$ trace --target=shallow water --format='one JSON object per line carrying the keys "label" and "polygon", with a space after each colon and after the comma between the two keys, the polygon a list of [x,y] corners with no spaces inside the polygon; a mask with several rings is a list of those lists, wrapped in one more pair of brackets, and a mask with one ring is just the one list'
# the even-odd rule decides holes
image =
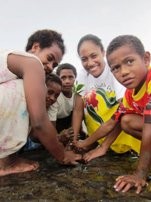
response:
{"label": "shallow water", "polygon": [[151,201],[151,182],[146,189],[144,189],[140,195],[135,194],[134,190],[124,194],[122,193],[116,193],[113,188],[113,185],[116,177],[119,175],[125,174],[134,170],[136,166],[137,160],[134,155],[128,154],[121,155],[117,155],[112,152],[108,152],[108,153],[105,157],[101,157],[94,160],[87,164],[79,164],[73,167],[71,166],[62,166],[57,163],[46,151],[42,150],[39,151],[29,152],[22,155],[31,159],[37,160],[40,164],[40,168],[36,171],[18,174],[11,175],[0,178],[0,202],[6,202],[10,201],[14,202],[17,201],[25,202],[23,201],[38,202],[66,202],[70,201],[75,202],[108,202],[112,201],[121,202],[147,202]]}

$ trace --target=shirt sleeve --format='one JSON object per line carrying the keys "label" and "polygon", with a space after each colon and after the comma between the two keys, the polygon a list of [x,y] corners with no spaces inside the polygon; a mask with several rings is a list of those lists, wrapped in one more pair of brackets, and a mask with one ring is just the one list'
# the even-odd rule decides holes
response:
{"label": "shirt sleeve", "polygon": [[56,121],[57,119],[58,108],[59,106],[57,102],[55,103],[51,106],[49,107],[48,112],[48,116],[50,121]]}

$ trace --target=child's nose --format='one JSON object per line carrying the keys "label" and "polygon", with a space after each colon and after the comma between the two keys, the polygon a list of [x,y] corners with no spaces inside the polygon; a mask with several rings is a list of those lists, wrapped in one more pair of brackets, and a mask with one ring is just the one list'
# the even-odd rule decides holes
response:
{"label": "child's nose", "polygon": [[55,95],[52,95],[50,98],[50,99],[53,103],[56,102],[57,99],[56,99]]}
{"label": "child's nose", "polygon": [[51,73],[53,70],[53,63],[49,63],[47,64],[46,64],[44,68],[47,73]]}
{"label": "child's nose", "polygon": [[129,69],[124,65],[122,67],[121,65],[120,71],[122,76],[124,76],[128,74],[129,73]]}

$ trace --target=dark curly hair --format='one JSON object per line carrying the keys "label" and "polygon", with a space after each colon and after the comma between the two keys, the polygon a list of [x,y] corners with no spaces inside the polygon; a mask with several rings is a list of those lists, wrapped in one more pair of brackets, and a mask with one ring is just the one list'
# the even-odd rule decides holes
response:
{"label": "dark curly hair", "polygon": [[54,82],[60,84],[58,85],[62,86],[62,82],[59,76],[53,73],[49,73],[51,74],[46,74],[45,81],[46,85],[50,82]]}
{"label": "dark curly hair", "polygon": [[42,48],[51,47],[53,43],[56,43],[61,50],[63,55],[65,52],[64,40],[62,39],[62,35],[59,33],[53,30],[47,29],[42,29],[44,30],[39,30],[33,33],[28,39],[28,40],[25,50],[27,51],[31,50],[32,47],[35,42],[39,43],[41,49]]}

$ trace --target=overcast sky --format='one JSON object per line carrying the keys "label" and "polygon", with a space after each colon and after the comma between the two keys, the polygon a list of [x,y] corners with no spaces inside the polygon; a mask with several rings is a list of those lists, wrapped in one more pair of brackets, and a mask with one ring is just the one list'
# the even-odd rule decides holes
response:
{"label": "overcast sky", "polygon": [[0,47],[11,49],[24,50],[28,37],[35,31],[39,29],[44,29],[46,28],[53,29],[61,33],[65,41],[66,49],[66,53],[62,62],[69,62],[80,68],[81,64],[76,51],[77,43],[82,36],[89,33],[95,34],[101,38],[103,43],[106,48],[111,39],[120,34],[132,34],[137,36],[141,39],[145,46],[146,50],[151,51],[151,0],[4,0],[0,0]]}

